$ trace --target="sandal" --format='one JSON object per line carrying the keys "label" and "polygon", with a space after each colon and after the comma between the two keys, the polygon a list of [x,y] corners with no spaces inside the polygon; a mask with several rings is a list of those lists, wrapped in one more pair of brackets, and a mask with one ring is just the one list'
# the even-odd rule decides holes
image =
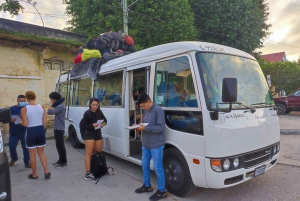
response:
{"label": "sandal", "polygon": [[28,178],[31,179],[38,179],[38,176],[34,177],[33,176],[31,173],[29,176],[28,174]]}
{"label": "sandal", "polygon": [[45,173],[44,177],[45,175],[45,179],[49,179],[51,175],[51,173],[49,172],[47,173]]}

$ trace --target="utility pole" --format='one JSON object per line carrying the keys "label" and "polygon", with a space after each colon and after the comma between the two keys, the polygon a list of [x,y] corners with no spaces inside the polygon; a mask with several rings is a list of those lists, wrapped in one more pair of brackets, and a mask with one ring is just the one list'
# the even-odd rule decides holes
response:
{"label": "utility pole", "polygon": [[122,0],[123,12],[123,22],[124,32],[127,36],[128,34],[128,11],[127,4],[127,0]]}
{"label": "utility pole", "polygon": [[123,12],[123,20],[124,32],[127,36],[128,34],[128,18],[129,8],[138,1],[140,0],[136,0],[131,4],[127,7],[127,0],[122,0]]}

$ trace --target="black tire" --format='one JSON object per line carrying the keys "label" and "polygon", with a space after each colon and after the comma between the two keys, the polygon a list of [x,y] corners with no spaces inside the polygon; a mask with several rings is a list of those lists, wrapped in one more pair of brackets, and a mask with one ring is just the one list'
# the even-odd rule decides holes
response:
{"label": "black tire", "polygon": [[71,143],[71,145],[74,147],[72,148],[79,149],[83,147],[83,145],[78,139],[77,134],[74,128],[71,128],[69,131],[69,136],[68,138]]}
{"label": "black tire", "polygon": [[277,109],[277,113],[278,115],[282,115],[286,113],[286,106],[283,104],[279,103],[277,104],[276,105]]}
{"label": "black tire", "polygon": [[180,151],[174,148],[169,148],[164,151],[164,163],[165,179],[166,189],[171,193],[179,197],[183,197],[186,196],[194,191],[196,187],[195,186],[192,180],[189,169],[188,165],[184,157]]}

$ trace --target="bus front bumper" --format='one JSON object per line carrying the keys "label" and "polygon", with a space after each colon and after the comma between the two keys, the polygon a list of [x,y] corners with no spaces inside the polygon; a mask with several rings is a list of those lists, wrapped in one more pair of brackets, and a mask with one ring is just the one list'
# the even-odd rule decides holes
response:
{"label": "bus front bumper", "polygon": [[[255,170],[260,167],[265,166],[265,172],[266,172],[270,169],[275,166],[275,165],[278,161],[279,155],[279,153],[272,157],[272,159],[260,164],[253,167],[247,169],[243,168],[231,171],[225,172],[217,172],[212,169],[210,165],[210,159],[206,158],[205,160],[206,178],[207,184],[209,188],[217,188],[215,189],[221,188],[225,188],[233,186],[244,182],[256,177],[253,175],[255,174]],[[260,175],[261,176],[264,174]]]}

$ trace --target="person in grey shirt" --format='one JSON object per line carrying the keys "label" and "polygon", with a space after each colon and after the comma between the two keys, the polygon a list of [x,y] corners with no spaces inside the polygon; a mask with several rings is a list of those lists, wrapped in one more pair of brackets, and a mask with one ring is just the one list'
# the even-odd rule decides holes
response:
{"label": "person in grey shirt", "polygon": [[167,197],[167,194],[165,190],[165,178],[163,166],[163,151],[165,143],[165,135],[164,131],[165,127],[165,119],[164,112],[162,108],[152,102],[150,98],[147,94],[141,94],[138,98],[137,103],[144,111],[142,115],[142,123],[149,123],[145,126],[140,124],[137,130],[139,131],[143,131],[142,140],[142,167],[144,176],[143,181],[144,182],[143,186],[135,190],[135,193],[153,192],[153,188],[151,187],[150,178],[150,161],[152,157],[154,164],[154,169],[156,173],[158,182],[158,189],[156,193],[152,195],[149,199],[153,201],[159,200]]}
{"label": "person in grey shirt", "polygon": [[56,167],[63,167],[67,165],[67,159],[65,146],[64,141],[65,123],[65,108],[64,104],[65,98],[63,98],[60,94],[56,92],[53,92],[49,94],[50,101],[50,105],[48,109],[48,115],[55,115],[54,120],[54,135],[56,143],[56,147],[58,152],[59,158],[59,160],[52,164]]}

